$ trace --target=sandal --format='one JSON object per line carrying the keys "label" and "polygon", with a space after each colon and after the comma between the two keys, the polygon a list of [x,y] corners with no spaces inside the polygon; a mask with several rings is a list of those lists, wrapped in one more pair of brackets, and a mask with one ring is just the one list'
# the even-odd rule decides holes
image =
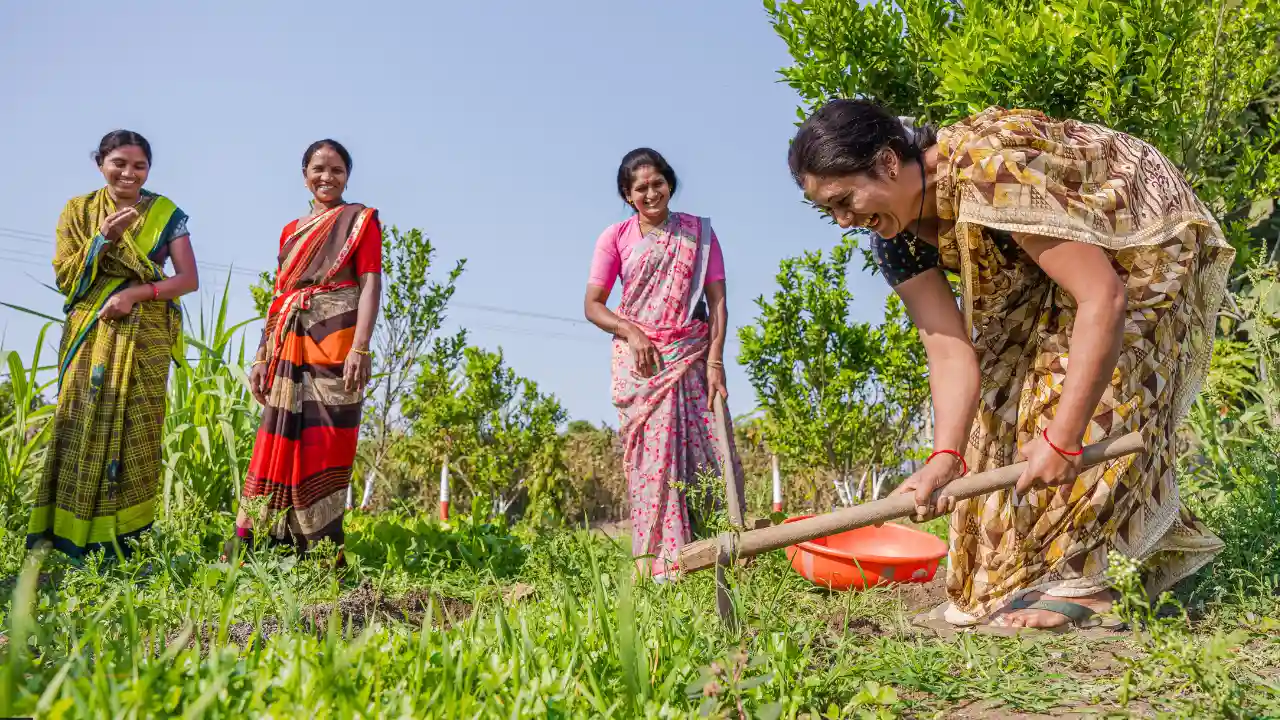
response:
{"label": "sandal", "polygon": [[1041,633],[1062,634],[1076,631],[1097,629],[1114,632],[1123,629],[1124,624],[1115,618],[1104,618],[1097,610],[1082,604],[1059,599],[1041,599],[1034,601],[1018,598],[1011,602],[1006,609],[1011,611],[1026,610],[1043,610],[1059,614],[1067,618],[1069,622],[1053,627],[1030,627],[1006,625],[996,625],[989,622],[975,628],[978,633],[1006,636],[1010,636],[1025,633]]}

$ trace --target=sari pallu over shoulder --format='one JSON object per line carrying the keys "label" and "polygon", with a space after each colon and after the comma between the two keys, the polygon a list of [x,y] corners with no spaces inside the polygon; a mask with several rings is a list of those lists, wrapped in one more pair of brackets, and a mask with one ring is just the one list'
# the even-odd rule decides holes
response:
{"label": "sari pallu over shoulder", "polygon": [[333,208],[300,224],[284,243],[281,249],[273,299],[269,309],[263,336],[269,388],[273,383],[278,366],[279,352],[291,322],[299,311],[308,309],[313,295],[356,286],[355,274],[345,266],[355,252],[365,224],[377,221],[377,210],[355,203]]}
{"label": "sari pallu over shoulder", "polygon": [[[144,191],[138,205],[139,219],[126,230],[117,242],[110,242],[99,233],[101,221],[117,208],[105,187],[87,195],[74,198],[65,206],[58,223],[56,247],[53,263],[57,285],[66,298],[63,310],[67,315],[72,340],[60,360],[59,379],[61,383],[75,355],[98,322],[98,313],[110,297],[132,283],[155,282],[164,279],[163,266],[171,241],[185,234],[187,216],[167,197]],[[170,300],[169,305],[180,321],[180,306],[176,300]],[[175,340],[174,354],[178,352],[179,335]]]}

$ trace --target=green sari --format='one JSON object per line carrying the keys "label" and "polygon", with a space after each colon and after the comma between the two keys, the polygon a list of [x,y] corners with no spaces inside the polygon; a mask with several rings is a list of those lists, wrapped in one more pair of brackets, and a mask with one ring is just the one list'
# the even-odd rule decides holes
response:
{"label": "green sari", "polygon": [[40,480],[28,528],[27,547],[47,542],[73,558],[118,544],[126,552],[125,540],[147,530],[154,520],[156,492],[162,465],[161,446],[170,358],[181,340],[181,311],[176,301],[138,302],[126,318],[101,320],[98,313],[113,295],[132,285],[161,280],[171,241],[187,235],[186,216],[170,199],[144,191],[137,207],[140,215],[116,243],[108,241],[98,232],[102,220],[117,209],[105,188],[68,201],[59,220],[54,265],[57,283],[66,298],[66,317],[59,356],[59,391],[50,451]]}

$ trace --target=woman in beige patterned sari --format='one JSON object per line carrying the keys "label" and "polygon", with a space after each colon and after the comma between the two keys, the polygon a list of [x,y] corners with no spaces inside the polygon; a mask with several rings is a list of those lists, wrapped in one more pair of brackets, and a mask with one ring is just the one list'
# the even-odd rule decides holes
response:
{"label": "woman in beige patterned sari", "polygon": [[[991,109],[934,133],[867,101],[836,100],[816,111],[799,130],[790,152],[790,169],[809,199],[846,228],[869,228],[876,263],[904,302],[920,332],[929,360],[935,422],[933,458],[897,490],[915,495],[920,518],[950,510],[949,601],[931,615],[952,624],[1045,628],[1092,623],[1112,605],[1105,573],[1109,551],[1116,551],[1144,563],[1149,591],[1165,589],[1209,562],[1222,544],[1181,505],[1175,474],[1174,432],[1204,378],[1212,346],[1213,324],[1233,257],[1218,225],[1173,164],[1142,140],[1096,125],[1051,119],[1035,111]],[[1011,464],[1022,458],[1030,463],[1016,490],[957,503],[943,492],[935,507],[928,507],[930,494],[963,474]],[[1078,453],[1083,445],[1136,430],[1144,435],[1148,451],[1082,472]],[[958,274],[962,293],[958,306],[943,270]]]}

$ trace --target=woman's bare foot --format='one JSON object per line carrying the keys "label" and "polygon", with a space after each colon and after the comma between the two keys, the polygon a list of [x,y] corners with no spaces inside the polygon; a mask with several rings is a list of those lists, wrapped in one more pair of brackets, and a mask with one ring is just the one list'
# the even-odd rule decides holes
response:
{"label": "woman's bare foot", "polygon": [[[1048,628],[1057,628],[1073,622],[1072,618],[1053,610],[1036,608],[1012,609],[1012,603],[1010,608],[1001,611],[991,620],[990,624],[997,627]],[[1028,593],[1018,599],[1018,605],[1027,605],[1040,602],[1055,602],[1068,603],[1085,607],[1100,615],[1111,610],[1113,603],[1113,597],[1111,591],[1102,591],[1091,595],[1080,597],[1061,597],[1039,592]]]}

